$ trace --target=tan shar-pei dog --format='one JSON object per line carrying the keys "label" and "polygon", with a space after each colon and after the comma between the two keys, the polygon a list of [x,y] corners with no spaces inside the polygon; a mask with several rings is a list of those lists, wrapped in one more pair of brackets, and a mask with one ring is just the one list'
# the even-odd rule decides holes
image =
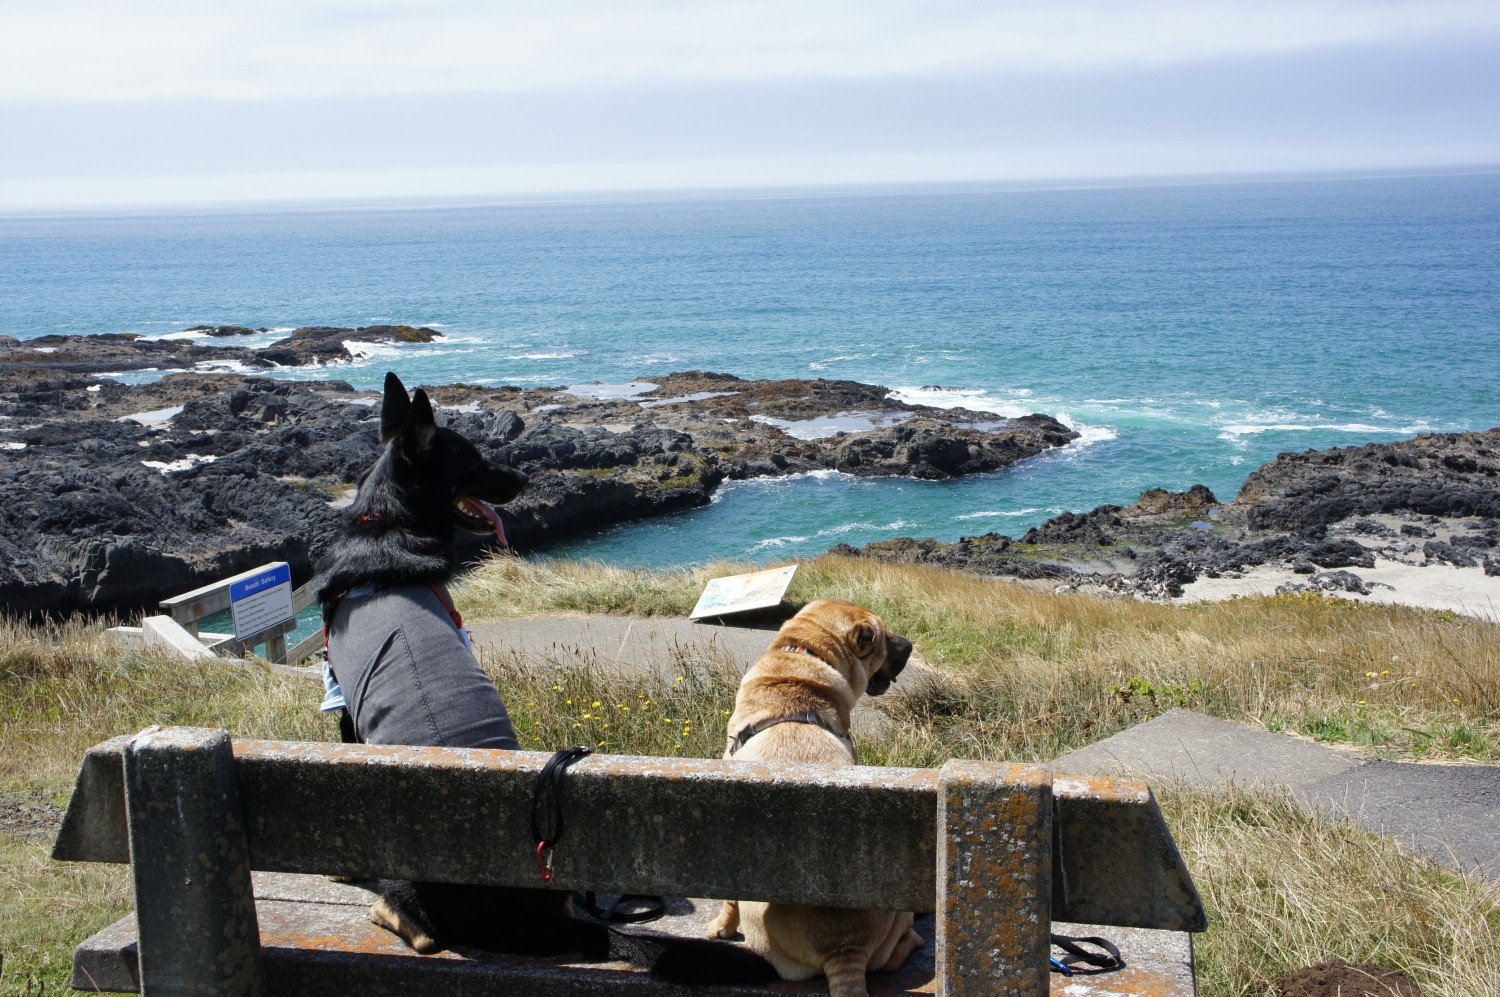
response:
{"label": "tan shar-pei dog", "polygon": [[[862,694],[882,695],[905,666],[913,649],[910,640],[889,631],[875,613],[846,601],[827,599],[808,604],[782,627],[768,651],[744,674],[728,729],[727,759],[845,765],[858,763],[850,735],[851,712]],[[896,970],[923,941],[913,930],[913,913],[728,900],[708,930],[711,938],[730,938],[742,930],[748,947],[768,960],[786,981],[826,975],[832,997],[867,997],[866,970]]]}

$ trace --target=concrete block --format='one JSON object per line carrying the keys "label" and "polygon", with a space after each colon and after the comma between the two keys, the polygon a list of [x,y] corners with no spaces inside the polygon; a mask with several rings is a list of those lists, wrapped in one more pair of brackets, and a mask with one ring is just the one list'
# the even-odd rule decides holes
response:
{"label": "concrete block", "polygon": [[260,966],[260,943],[250,873],[250,859],[240,807],[234,761],[228,733],[180,727],[142,731],[124,749],[125,791],[140,943],[140,976],[143,994],[259,997],[266,992]]}
{"label": "concrete block", "polygon": [[198,637],[169,616],[153,616],[142,619],[142,634],[146,648],[164,647],[186,660],[213,659],[218,657],[215,652],[204,646]]}
{"label": "concrete block", "polygon": [[1151,790],[1144,782],[1103,778],[1082,778],[1056,774],[1053,778],[1055,812],[1053,903],[1055,918],[1133,927],[1198,932],[1208,927],[1201,899]]}
{"label": "concrete block", "polygon": [[938,847],[936,969],[939,993],[952,997],[995,995],[1039,997],[1048,993],[1051,911],[1052,779],[1042,767],[951,760],[941,769],[937,819]]}

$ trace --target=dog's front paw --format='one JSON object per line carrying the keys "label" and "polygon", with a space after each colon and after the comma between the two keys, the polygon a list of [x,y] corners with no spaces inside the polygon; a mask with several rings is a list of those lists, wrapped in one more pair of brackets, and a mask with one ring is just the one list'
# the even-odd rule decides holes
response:
{"label": "dog's front paw", "polygon": [[373,904],[369,913],[369,919],[377,925],[401,937],[411,948],[422,954],[430,954],[441,950],[441,944],[422,927],[395,909],[382,897]]}
{"label": "dog's front paw", "polygon": [[710,939],[734,939],[739,933],[739,909],[737,901],[724,901],[719,914],[709,926],[707,934]]}

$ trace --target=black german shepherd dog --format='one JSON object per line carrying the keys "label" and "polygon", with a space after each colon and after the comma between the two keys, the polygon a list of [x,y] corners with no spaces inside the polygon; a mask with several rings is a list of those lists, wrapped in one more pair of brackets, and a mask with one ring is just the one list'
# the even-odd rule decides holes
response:
{"label": "black german shepherd dog", "polygon": [[[520,746],[499,693],[480,667],[444,585],[456,568],[454,542],[458,529],[494,534],[505,544],[504,526],[492,505],[511,501],[528,483],[524,472],[488,461],[473,444],[454,431],[438,426],[428,396],[419,388],[410,400],[399,377],[386,375],[381,421],[381,453],[360,482],[341,534],[318,566],[317,593],[323,612],[328,649],[326,710],[341,709],[344,740],[371,743],[515,749]],[[614,958],[660,969],[659,975],[681,982],[769,982],[779,978],[772,966],[750,951],[726,943],[629,934],[574,917],[569,892],[418,882],[389,884],[371,909],[370,918],[425,954],[456,944],[524,954],[577,953],[591,960]]]}

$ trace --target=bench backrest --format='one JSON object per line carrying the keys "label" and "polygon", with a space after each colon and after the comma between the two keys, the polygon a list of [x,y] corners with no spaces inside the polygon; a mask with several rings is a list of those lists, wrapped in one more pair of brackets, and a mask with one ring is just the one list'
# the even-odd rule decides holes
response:
{"label": "bench backrest", "polygon": [[[988,907],[994,920],[1022,918],[1042,924],[1043,950],[1048,920],[1196,931],[1206,927],[1202,904],[1149,789],[1140,781],[1055,777],[1042,767],[955,761],[938,770],[765,764],[711,760],[594,755],[572,765],[563,783],[564,838],[555,849],[550,887],[938,912],[940,975],[946,923]],[[211,823],[209,845],[238,852],[242,832],[247,869],[541,887],[531,828],[532,794],[547,753],[230,740],[225,732],[170,728],[106,742],[88,751],[53,853],[57,859],[125,862],[145,844],[180,833],[183,822]],[[210,782],[195,774],[216,751],[220,766]],[[199,802],[212,814],[191,816]]]}

